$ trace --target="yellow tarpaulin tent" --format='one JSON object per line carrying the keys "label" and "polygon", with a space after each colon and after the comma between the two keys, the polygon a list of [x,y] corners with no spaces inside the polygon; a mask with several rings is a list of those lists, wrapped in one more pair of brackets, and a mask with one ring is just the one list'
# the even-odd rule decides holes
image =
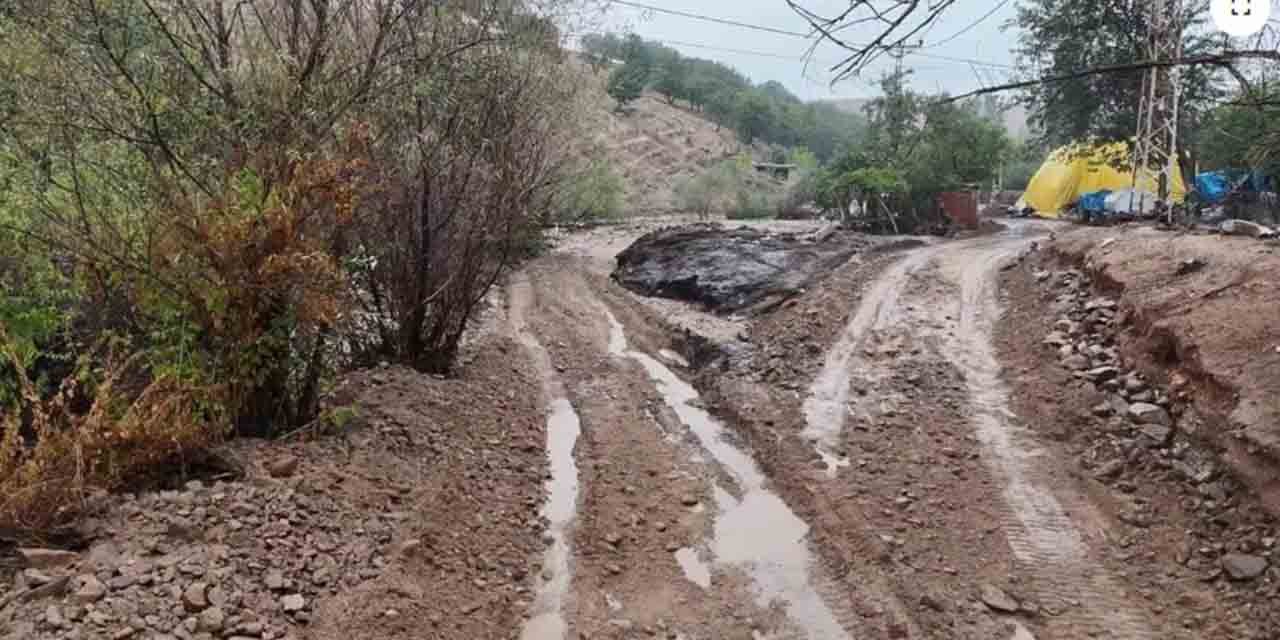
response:
{"label": "yellow tarpaulin tent", "polygon": [[[1060,216],[1064,208],[1075,202],[1084,194],[1102,190],[1114,191],[1132,188],[1154,194],[1158,191],[1158,185],[1151,171],[1143,170],[1135,186],[1132,173],[1129,169],[1117,170],[1114,165],[1128,163],[1128,143],[1119,142],[1103,145],[1086,146],[1079,144],[1065,146],[1054,151],[1031,179],[1022,200],[1041,216],[1055,218]],[[1175,168],[1173,183],[1169,188],[1174,202],[1182,202],[1186,194],[1186,188],[1179,169]]]}

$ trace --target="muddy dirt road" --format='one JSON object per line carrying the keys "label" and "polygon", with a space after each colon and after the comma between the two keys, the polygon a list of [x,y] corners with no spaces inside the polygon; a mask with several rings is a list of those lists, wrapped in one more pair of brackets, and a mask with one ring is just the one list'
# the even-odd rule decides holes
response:
{"label": "muddy dirt road", "polygon": [[[698,639],[749,638],[1207,638],[1159,608],[1110,556],[1121,531],[1095,507],[1087,479],[1015,411],[994,335],[1001,308],[998,275],[1050,229],[1025,222],[1000,235],[935,243],[884,257],[857,257],[776,316],[757,322],[713,318],[638,297],[609,282],[610,257],[626,244],[615,236],[577,238],[568,249],[530,265],[508,289],[507,324],[538,366],[546,394],[550,474],[544,511],[548,549],[529,619],[515,635],[528,640],[653,637]],[[726,360],[714,370],[690,368],[673,325],[711,327],[725,341],[734,321],[750,332],[749,356]]]}

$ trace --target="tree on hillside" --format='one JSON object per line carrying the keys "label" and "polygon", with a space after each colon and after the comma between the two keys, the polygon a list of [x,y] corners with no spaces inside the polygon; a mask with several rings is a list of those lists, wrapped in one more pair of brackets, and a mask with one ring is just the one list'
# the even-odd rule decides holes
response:
{"label": "tree on hillside", "polygon": [[607,94],[617,102],[616,111],[622,112],[629,103],[637,99],[641,96],[649,75],[649,70],[647,66],[635,61],[628,61],[610,74],[606,88]]}
{"label": "tree on hillside", "polygon": [[683,97],[688,99],[688,67],[682,60],[674,59],[662,63],[656,72],[656,78],[653,88],[665,98],[669,104],[674,105],[676,100]]}
{"label": "tree on hillside", "polygon": [[776,118],[773,106],[767,97],[757,91],[743,91],[737,95],[733,108],[733,117],[736,129],[740,139],[749,144],[758,138],[766,136],[776,124]]}
{"label": "tree on hillside", "polygon": [[790,105],[800,104],[802,101],[779,82],[775,80],[770,80],[760,85],[758,89],[763,95],[767,96],[775,102]]}

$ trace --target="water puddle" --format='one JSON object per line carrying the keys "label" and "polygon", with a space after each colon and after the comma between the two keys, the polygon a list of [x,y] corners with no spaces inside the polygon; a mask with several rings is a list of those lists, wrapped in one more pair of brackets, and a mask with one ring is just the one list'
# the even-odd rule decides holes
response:
{"label": "water puddle", "polygon": [[669,407],[694,435],[702,447],[734,481],[740,493],[738,498],[717,484],[714,488],[717,508],[710,547],[713,564],[737,568],[751,578],[759,607],[770,607],[775,601],[783,604],[791,621],[809,638],[815,640],[845,640],[849,638],[832,611],[813,587],[811,569],[816,564],[806,541],[809,528],[777,495],[765,487],[766,478],[750,456],[726,439],[722,424],[701,407],[698,392],[660,362],[644,353],[628,349],[624,329],[614,316],[606,310],[611,327],[610,349],[613,354],[634,359],[642,365]]}
{"label": "water puddle", "polygon": [[686,547],[675,552],[675,559],[680,566],[686,578],[703,589],[709,589],[711,582],[711,576],[710,567],[700,559],[696,550]]}
{"label": "water puddle", "polygon": [[870,366],[856,366],[862,358],[859,354],[869,334],[875,329],[894,325],[897,318],[899,293],[908,276],[931,258],[933,251],[919,250],[890,267],[867,288],[856,311],[837,342],[828,353],[821,370],[810,387],[809,394],[802,406],[807,425],[801,434],[812,443],[826,465],[828,477],[835,477],[839,468],[849,466],[848,458],[839,454],[842,431],[847,420],[851,373],[855,370],[869,370]]}
{"label": "water puddle", "polygon": [[521,630],[520,640],[563,640],[568,629],[563,613],[563,603],[570,587],[571,569],[570,528],[576,514],[579,490],[578,470],[573,452],[581,430],[580,419],[555,376],[548,354],[545,349],[525,326],[523,315],[531,294],[526,281],[518,281],[512,287],[511,322],[517,336],[533,358],[543,380],[545,394],[550,398],[547,422],[547,443],[550,477],[546,484],[547,498],[540,513],[548,520],[547,534],[552,541],[544,556],[542,573],[544,580],[539,586],[529,612],[530,616]]}

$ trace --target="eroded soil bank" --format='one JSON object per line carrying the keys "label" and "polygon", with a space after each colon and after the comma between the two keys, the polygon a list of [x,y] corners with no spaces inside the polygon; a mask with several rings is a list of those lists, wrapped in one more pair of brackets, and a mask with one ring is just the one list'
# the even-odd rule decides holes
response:
{"label": "eroded soil bank", "polygon": [[1116,296],[1126,329],[1117,347],[1152,379],[1177,388],[1181,400],[1204,424],[1195,437],[1219,450],[1225,462],[1260,495],[1272,513],[1280,514],[1280,383],[1280,335],[1276,315],[1280,307],[1280,244],[1250,238],[1164,232],[1149,228],[1132,226],[1116,228],[1074,228],[1060,235],[1048,247],[1067,264],[1077,265],[1092,277],[1099,290]]}

